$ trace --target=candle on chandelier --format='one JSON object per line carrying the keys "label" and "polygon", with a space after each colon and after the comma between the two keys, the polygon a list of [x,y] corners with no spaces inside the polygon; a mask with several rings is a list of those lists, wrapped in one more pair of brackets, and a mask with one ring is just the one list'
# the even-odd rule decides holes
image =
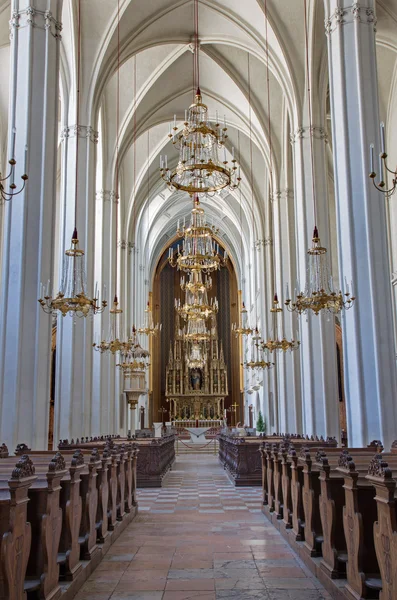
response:
{"label": "candle on chandelier", "polygon": [[14,159],[15,157],[15,149],[16,133],[16,129],[17,128],[13,127],[12,132],[12,142],[11,157],[9,158]]}
{"label": "candle on chandelier", "polygon": [[379,155],[379,165],[380,179],[380,183],[385,183],[384,180],[384,172],[382,154],[381,152]]}
{"label": "candle on chandelier", "polygon": [[374,144],[371,144],[370,147],[370,172],[371,174],[374,173]]}
{"label": "candle on chandelier", "polygon": [[381,150],[384,155],[386,153],[385,146],[385,127],[384,122],[381,122],[380,125],[381,144]]}

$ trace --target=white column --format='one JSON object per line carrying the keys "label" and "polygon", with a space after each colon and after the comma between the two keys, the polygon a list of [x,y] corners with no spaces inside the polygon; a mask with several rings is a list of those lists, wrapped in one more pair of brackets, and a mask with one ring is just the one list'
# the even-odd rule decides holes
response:
{"label": "white column", "polygon": [[[318,316],[309,313],[300,317],[302,422],[303,434],[339,437],[339,416],[337,382],[336,349],[334,316],[322,312]],[[299,286],[304,290],[307,273],[307,250],[311,247],[314,225],[310,135],[313,135],[314,169],[314,177],[317,207],[317,222],[322,246],[329,248],[330,241],[328,207],[328,198],[325,150],[326,138],[323,128],[316,126],[311,129],[303,125],[292,135],[295,182],[295,201],[297,260],[297,275]],[[294,290],[296,284],[293,280],[290,284],[290,292]]]}
{"label": "white column", "polygon": [[363,4],[349,0],[326,0],[327,17],[326,28],[328,38],[331,111],[332,117],[340,277],[341,281],[353,281],[357,303],[342,320],[344,352],[345,387],[347,411],[349,446],[365,445],[374,439],[381,439],[387,449],[396,437],[397,426],[395,349],[394,345],[390,277],[387,243],[385,200],[374,188],[370,179],[369,147],[372,142],[380,152],[378,94],[375,37],[375,24],[374,0],[366,0]]}
{"label": "white column", "polygon": [[[54,439],[68,439],[95,434],[91,429],[93,407],[92,403],[93,333],[93,319],[89,318],[75,319],[68,316],[58,318],[57,353],[57,377],[55,411]],[[63,146],[64,189],[63,240],[64,249],[69,247],[74,224],[74,212],[76,173],[76,160],[79,160],[77,191],[78,200],[77,225],[80,246],[85,252],[85,260],[87,279],[87,295],[92,296],[94,292],[95,230],[95,149],[98,139],[98,134],[91,126],[81,125],[64,127],[62,134]],[[76,155],[76,146],[77,136],[79,136],[79,156]]]}
{"label": "white column", "polygon": [[[297,315],[289,313],[284,304],[286,283],[296,281],[294,218],[293,201],[295,196],[291,190],[287,189],[274,194],[273,207],[275,237],[274,242],[274,251],[276,255],[276,277],[278,297],[283,311],[278,324],[283,326],[283,330],[287,340],[297,339],[298,319]],[[276,359],[276,370],[278,382],[280,431],[290,433],[302,433],[301,389],[300,372],[300,350],[291,353],[281,354],[269,354],[271,360]]]}
{"label": "white column", "polygon": [[46,449],[48,440],[50,388],[51,338],[52,318],[44,313],[37,302],[40,282],[52,281],[54,261],[57,135],[58,127],[58,89],[62,0],[13,0],[12,5],[11,36],[11,71],[10,124],[15,117],[16,129],[15,157],[17,161],[15,182],[19,187],[24,169],[25,145],[29,150],[28,170],[29,180],[23,193],[13,199],[5,208],[4,246],[2,276],[1,319],[0,327],[1,437],[12,452],[17,442],[24,442],[34,449]]}
{"label": "white column", "polygon": [[[95,259],[96,277],[95,278],[101,290],[104,283],[108,289],[109,305],[110,309],[114,292],[113,285],[111,261],[114,240],[111,226],[114,208],[115,192],[110,190],[100,190],[96,195],[96,238]],[[93,405],[91,431],[94,435],[112,433],[117,433],[111,425],[110,416],[110,407],[114,407],[115,401],[114,390],[111,385],[112,377],[114,378],[115,360],[113,356],[108,353],[93,352]],[[109,331],[109,310],[105,310],[102,314],[97,316],[94,320],[94,340],[106,339]]]}

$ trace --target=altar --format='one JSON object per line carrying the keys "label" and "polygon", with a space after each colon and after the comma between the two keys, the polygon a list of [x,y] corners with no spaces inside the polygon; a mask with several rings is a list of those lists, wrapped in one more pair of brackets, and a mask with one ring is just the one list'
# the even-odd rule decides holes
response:
{"label": "altar", "polygon": [[224,426],[224,422],[220,419],[197,419],[199,420],[191,419],[180,419],[172,421],[172,425],[175,429],[179,430],[188,429],[194,427],[198,427],[202,428],[203,427],[208,429],[211,428],[215,428],[217,429]]}
{"label": "altar", "polygon": [[218,334],[216,320],[211,324],[211,334],[206,346],[202,364],[193,366],[189,358],[189,342],[185,340],[179,318],[177,313],[176,320],[174,341],[170,349],[169,358],[166,370],[166,382],[165,397],[169,407],[170,419],[176,427],[219,427],[222,423],[222,417],[224,413],[224,401],[228,393],[227,366],[225,362],[222,344],[218,339]]}

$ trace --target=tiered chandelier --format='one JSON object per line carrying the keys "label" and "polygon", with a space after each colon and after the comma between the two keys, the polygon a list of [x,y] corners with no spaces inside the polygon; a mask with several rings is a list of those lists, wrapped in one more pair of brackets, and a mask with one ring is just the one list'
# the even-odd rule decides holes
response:
{"label": "tiered chandelier", "polygon": [[[185,120],[182,131],[178,133],[179,129],[176,124],[176,115],[174,119],[174,124],[170,131],[169,136],[173,143],[179,150],[179,158],[176,168],[172,169],[168,168],[168,159],[167,155],[160,157],[160,170],[162,178],[172,190],[184,191],[190,194],[198,193],[213,194],[225,188],[236,189],[241,180],[233,148],[231,164],[229,165],[226,149],[227,129],[225,120],[223,128],[217,120],[214,124],[210,122],[207,105],[203,103],[200,89],[198,86],[194,102],[185,113]],[[223,152],[223,162],[218,155]],[[198,48],[194,51],[198,54]]]}
{"label": "tiered chandelier", "polygon": [[183,237],[182,249],[178,243],[176,257],[170,247],[168,259],[171,265],[185,272],[200,271],[205,274],[218,270],[225,264],[228,259],[226,250],[223,257],[219,254],[219,246],[212,237],[218,233],[218,229],[207,224],[204,208],[201,207],[198,194],[195,194],[193,198],[193,205],[190,224],[181,226],[178,220],[177,233],[179,237]]}
{"label": "tiered chandelier", "polygon": [[[64,317],[68,314],[74,317],[85,317],[103,312],[107,304],[104,287],[104,299],[100,302],[97,285],[92,299],[87,294],[87,288],[85,268],[84,251],[79,248],[79,242],[77,230],[77,208],[80,158],[79,153],[79,132],[77,132],[76,139],[75,197],[74,226],[70,248],[65,253],[61,283],[59,293],[54,297],[50,294],[49,281],[47,286],[42,286],[39,302],[44,311],[48,314],[60,315]],[[79,123],[80,111],[81,52],[81,0],[78,1],[78,52],[77,93],[77,123]]]}
{"label": "tiered chandelier", "polygon": [[[374,144],[371,144],[370,149],[370,172],[369,177],[371,178],[376,189],[384,194],[389,199],[395,192],[397,188],[397,166],[394,172],[389,168],[387,162],[388,155],[386,151],[385,134],[385,127],[383,122],[381,122],[380,127],[381,148],[381,152],[379,155],[379,181],[377,184],[376,181],[377,173],[375,172],[374,159]],[[392,176],[391,186],[387,189],[386,185],[387,175],[389,172]]]}
{"label": "tiered chandelier", "polygon": [[[199,1],[194,0],[194,28],[195,32],[194,43],[194,80],[196,93],[194,101],[185,113],[185,118],[182,130],[178,129],[176,115],[174,117],[174,123],[170,127],[169,137],[172,142],[179,150],[179,159],[175,169],[169,168],[167,156],[160,156],[160,170],[162,178],[172,190],[184,191],[192,195],[196,193],[213,195],[221,190],[226,188],[235,189],[241,182],[240,172],[232,148],[232,159],[229,165],[226,149],[227,130],[225,117],[222,126],[216,113],[216,120],[213,124],[209,117],[207,104],[203,104],[200,86]],[[218,155],[223,152],[223,157]]]}
{"label": "tiered chandelier", "polygon": [[189,280],[186,284],[184,278],[181,279],[181,287],[185,292],[185,302],[183,303],[179,300],[175,300],[175,307],[178,313],[184,320],[193,319],[207,319],[213,315],[217,314],[219,307],[217,299],[213,298],[209,301],[207,292],[208,288],[213,286],[211,279],[208,275],[206,279],[203,283],[202,271],[191,271],[188,276]]}
{"label": "tiered chandelier", "polygon": [[289,311],[301,314],[310,312],[317,315],[321,312],[340,313],[342,309],[348,310],[353,306],[355,299],[354,295],[350,293],[347,283],[345,292],[334,290],[333,281],[328,264],[327,249],[321,245],[317,224],[317,212],[316,193],[314,177],[314,159],[313,140],[314,130],[313,125],[310,81],[308,31],[307,16],[307,0],[304,1],[305,49],[308,101],[311,164],[312,192],[313,196],[314,228],[312,242],[312,246],[308,251],[308,265],[305,291],[295,291],[296,297],[293,299],[287,296],[285,303]]}

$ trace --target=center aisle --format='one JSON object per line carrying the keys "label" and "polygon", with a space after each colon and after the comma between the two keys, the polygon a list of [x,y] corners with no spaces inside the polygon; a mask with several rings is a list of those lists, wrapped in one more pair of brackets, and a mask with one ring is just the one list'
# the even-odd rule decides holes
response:
{"label": "center aisle", "polygon": [[139,515],[113,545],[104,559],[78,594],[75,600],[215,600],[219,599],[236,600],[321,600],[331,598],[290,549],[281,536],[266,520],[260,509],[261,488],[234,488],[215,456],[178,456],[172,472],[168,475],[163,488],[139,490]]}

